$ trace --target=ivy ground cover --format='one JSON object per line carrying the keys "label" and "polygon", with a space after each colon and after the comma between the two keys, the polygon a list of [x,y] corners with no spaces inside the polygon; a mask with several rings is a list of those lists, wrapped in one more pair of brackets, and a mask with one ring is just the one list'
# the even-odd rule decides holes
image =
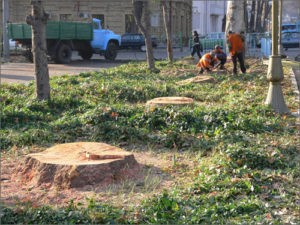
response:
{"label": "ivy ground cover", "polygon": [[[180,86],[178,82],[193,77],[197,73],[194,63],[187,59],[183,59],[172,64],[162,61],[155,63],[160,73],[150,73],[144,63],[134,62],[101,72],[83,73],[77,76],[64,76],[51,79],[51,101],[35,101],[34,82],[27,85],[3,85],[0,91],[1,103],[1,123],[0,138],[2,159],[36,151],[41,151],[47,147],[60,143],[82,141],[91,141],[104,142],[124,148],[129,151],[136,148],[141,152],[151,151],[160,154],[164,153],[172,155],[172,163],[164,173],[179,174],[178,181],[164,190],[160,190],[141,201],[134,202],[135,195],[129,196],[135,205],[105,204],[95,198],[90,198],[83,202],[74,202],[71,198],[67,206],[37,205],[30,202],[19,204],[2,204],[1,223],[38,223],[57,224],[66,223],[75,224],[92,223],[207,224],[299,224],[300,212],[299,131],[295,117],[291,115],[278,115],[264,103],[268,88],[268,82],[266,78],[267,66],[255,64],[250,67],[247,74],[236,75],[212,73],[215,83],[188,83]],[[194,106],[178,107],[169,106],[146,111],[145,102],[153,97],[178,96],[194,98],[195,102]],[[289,81],[288,68],[285,68],[285,77],[283,89],[286,102],[291,111],[297,110],[296,96]],[[187,167],[182,164],[179,158],[186,158],[192,163]]]}

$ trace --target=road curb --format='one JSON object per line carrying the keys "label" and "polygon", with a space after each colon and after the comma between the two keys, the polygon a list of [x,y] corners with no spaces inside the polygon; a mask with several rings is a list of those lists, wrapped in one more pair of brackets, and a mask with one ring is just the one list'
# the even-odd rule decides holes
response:
{"label": "road curb", "polygon": [[298,118],[297,124],[300,125],[300,92],[298,82],[300,85],[300,80],[297,80],[296,75],[294,74],[298,73],[295,71],[298,69],[292,68],[290,72],[290,77],[294,91],[294,93],[298,96],[296,97],[296,101],[298,104],[298,111],[294,113],[291,114],[295,116]]}

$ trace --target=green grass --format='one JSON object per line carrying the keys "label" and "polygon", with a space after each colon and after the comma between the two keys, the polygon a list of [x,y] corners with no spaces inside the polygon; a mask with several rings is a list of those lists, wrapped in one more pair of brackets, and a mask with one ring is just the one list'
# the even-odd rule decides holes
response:
{"label": "green grass", "polygon": [[[185,224],[268,224],[299,223],[299,171],[299,143],[295,117],[288,115],[279,115],[263,103],[266,97],[268,86],[266,78],[267,66],[262,66],[260,71],[237,76],[212,74],[217,83],[177,85],[176,82],[192,76],[191,69],[196,68],[180,61],[170,65],[163,61],[156,64],[162,72],[158,74],[150,73],[145,63],[132,63],[100,72],[84,73],[77,76],[56,77],[51,79],[51,100],[42,102],[35,101],[34,85],[2,85],[0,92],[2,113],[0,134],[1,150],[4,155],[14,149],[35,146],[42,148],[63,142],[86,141],[102,141],[116,145],[123,144],[128,149],[132,146],[151,146],[159,151],[173,151],[175,145],[177,151],[195,154],[196,165],[189,171],[184,171],[191,180],[185,184],[179,185],[147,199],[133,208],[126,208],[104,205],[96,199],[89,199],[87,206],[70,202],[69,207],[55,208],[51,206],[35,207],[28,205],[10,207],[2,206],[1,223],[83,223],[147,223],[164,224],[168,223]],[[196,102],[193,107],[172,107],[158,108],[150,112],[145,110],[145,101],[161,96],[175,96],[192,97]],[[291,109],[296,109],[295,96],[286,77],[283,89],[286,102]],[[183,71],[182,74],[173,75],[173,71]]]}

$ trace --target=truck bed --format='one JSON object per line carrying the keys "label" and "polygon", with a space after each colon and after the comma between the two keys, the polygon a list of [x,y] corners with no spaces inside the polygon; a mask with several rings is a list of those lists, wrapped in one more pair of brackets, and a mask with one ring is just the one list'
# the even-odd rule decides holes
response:
{"label": "truck bed", "polygon": [[[59,21],[48,21],[46,28],[46,39],[73,40],[93,40],[93,28],[92,23],[82,22]],[[31,26],[25,23],[9,23],[8,28],[9,38],[14,40],[31,39],[32,35]]]}

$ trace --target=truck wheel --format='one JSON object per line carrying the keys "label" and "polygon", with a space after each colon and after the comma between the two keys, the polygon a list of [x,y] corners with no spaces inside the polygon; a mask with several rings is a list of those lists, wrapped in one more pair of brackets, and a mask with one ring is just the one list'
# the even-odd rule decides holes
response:
{"label": "truck wheel", "polygon": [[117,47],[115,43],[111,42],[110,41],[107,47],[107,51],[106,49],[104,56],[106,60],[115,60],[115,59],[117,55]]}
{"label": "truck wheel", "polygon": [[61,64],[67,64],[71,62],[72,52],[71,47],[68,45],[64,44],[60,44],[57,49],[56,53],[55,62]]}
{"label": "truck wheel", "polygon": [[79,54],[80,57],[81,55],[82,59],[87,60],[91,59],[93,55],[93,52],[91,51],[80,51]]}

